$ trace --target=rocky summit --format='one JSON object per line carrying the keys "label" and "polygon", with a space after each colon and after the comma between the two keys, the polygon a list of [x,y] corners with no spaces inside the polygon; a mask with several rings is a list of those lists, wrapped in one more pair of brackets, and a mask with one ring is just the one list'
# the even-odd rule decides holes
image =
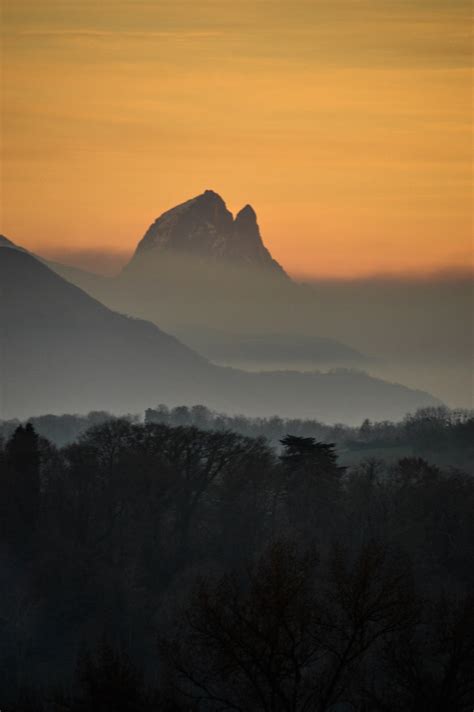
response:
{"label": "rocky summit", "polygon": [[221,196],[210,189],[205,192],[163,213],[149,228],[140,242],[130,264],[141,260],[145,252],[148,258],[151,253],[180,253],[206,260],[220,261],[236,266],[253,268],[289,279],[282,268],[273,258],[263,243],[255,212],[250,205],[246,205],[234,218]]}

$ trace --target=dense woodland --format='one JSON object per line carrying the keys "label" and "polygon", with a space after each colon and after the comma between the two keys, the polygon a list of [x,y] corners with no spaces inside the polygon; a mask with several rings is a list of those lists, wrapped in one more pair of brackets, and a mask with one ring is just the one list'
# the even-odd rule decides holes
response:
{"label": "dense woodland", "polygon": [[348,468],[340,464],[339,447],[327,439],[342,431],[336,442],[393,442],[468,458],[472,416],[444,411],[418,414],[397,425],[364,423],[360,429],[332,428],[304,421],[224,419],[201,408],[148,411],[144,424],[131,418],[106,418],[104,414],[37,419],[27,424],[4,424],[0,455],[0,707],[4,712],[119,711],[203,712],[221,710],[280,712],[324,711],[451,712],[472,710],[474,655],[474,481],[470,472],[434,464],[417,453],[395,460],[366,459]]}

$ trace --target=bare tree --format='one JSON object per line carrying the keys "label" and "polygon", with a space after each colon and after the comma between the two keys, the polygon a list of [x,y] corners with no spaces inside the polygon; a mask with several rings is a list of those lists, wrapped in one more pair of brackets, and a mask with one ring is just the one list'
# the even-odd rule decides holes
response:
{"label": "bare tree", "polygon": [[354,561],[349,562],[341,550],[335,551],[327,567],[319,563],[314,552],[302,555],[288,542],[274,543],[243,580],[228,574],[215,584],[204,581],[199,583],[189,606],[182,615],[175,637],[161,644],[162,654],[182,696],[193,701],[196,709],[278,712],[305,712],[328,709],[334,703],[349,698],[353,680],[359,665],[380,640],[413,624],[416,612],[409,576],[379,546],[367,546]]}

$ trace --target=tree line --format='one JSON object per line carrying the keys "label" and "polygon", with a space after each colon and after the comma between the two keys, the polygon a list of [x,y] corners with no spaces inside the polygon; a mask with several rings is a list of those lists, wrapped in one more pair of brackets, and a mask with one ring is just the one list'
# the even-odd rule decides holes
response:
{"label": "tree line", "polygon": [[[281,446],[281,441],[288,432],[303,437],[314,437],[317,441],[337,443],[339,454],[346,464],[354,464],[363,459],[374,457],[395,460],[414,454],[422,455],[431,461],[441,465],[456,465],[473,473],[474,449],[474,411],[441,407],[424,408],[407,415],[401,422],[362,420],[360,426],[353,427],[342,424],[328,425],[317,420],[274,417],[259,418],[217,413],[202,405],[169,407],[163,404],[146,410],[144,416],[134,415],[125,416],[133,422],[160,423],[174,427],[193,426],[203,430],[229,430],[253,438],[263,437],[278,450]],[[45,415],[33,417],[28,420],[39,434],[61,447],[72,442],[91,427],[113,419],[113,415],[104,411],[96,411],[85,415]],[[0,421],[0,437],[8,438],[21,423],[17,420]]]}

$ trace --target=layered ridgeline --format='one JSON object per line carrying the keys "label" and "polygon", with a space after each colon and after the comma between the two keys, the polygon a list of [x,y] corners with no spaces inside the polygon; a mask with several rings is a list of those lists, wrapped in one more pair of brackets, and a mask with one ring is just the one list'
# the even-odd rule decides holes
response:
{"label": "layered ridgeline", "polygon": [[248,204],[234,217],[221,197],[212,190],[207,191],[163,213],[146,231],[130,261],[116,278],[104,278],[73,267],[39,258],[59,275],[80,287],[112,309],[150,320],[175,335],[213,361],[226,365],[261,368],[314,368],[366,366],[370,360],[357,349],[346,345],[344,336],[330,337],[314,328],[314,308],[308,308],[305,289],[291,280],[263,243],[255,211]]}
{"label": "layered ridgeline", "polygon": [[[139,244],[130,262],[115,280],[33,255],[58,274],[117,311],[148,319],[165,328],[210,359],[222,364],[262,367],[270,364],[276,368],[305,364],[310,367],[366,365],[368,359],[358,351],[335,339],[304,333],[295,319],[300,288],[293,283],[263,244],[255,213],[248,204],[234,218],[219,195],[211,191],[206,192],[166,212],[152,224]],[[0,235],[0,245],[27,252],[23,247]],[[281,311],[287,307],[290,311],[290,318],[286,319]]]}
{"label": "layered ridgeline", "polygon": [[374,419],[399,419],[407,412],[439,402],[426,393],[376,379],[362,373],[343,372],[305,374],[293,372],[248,373],[234,369],[215,366],[151,323],[116,313],[61,277],[27,252],[0,246],[0,418],[25,417],[41,413],[84,412],[96,409],[105,409],[115,412],[139,412],[156,403],[201,403],[214,409],[257,415],[278,413],[284,416],[314,417],[331,422],[356,423],[367,417]]}

